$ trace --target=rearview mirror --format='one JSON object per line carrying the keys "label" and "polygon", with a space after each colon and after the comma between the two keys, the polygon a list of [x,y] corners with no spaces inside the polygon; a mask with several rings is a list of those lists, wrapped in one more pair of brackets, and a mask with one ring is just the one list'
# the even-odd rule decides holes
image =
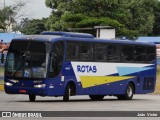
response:
{"label": "rearview mirror", "polygon": [[4,55],[6,51],[7,53],[8,49],[4,49],[2,52],[1,57],[1,63],[4,63],[5,55]]}
{"label": "rearview mirror", "polygon": [[4,63],[4,53],[2,51],[1,58],[1,63]]}

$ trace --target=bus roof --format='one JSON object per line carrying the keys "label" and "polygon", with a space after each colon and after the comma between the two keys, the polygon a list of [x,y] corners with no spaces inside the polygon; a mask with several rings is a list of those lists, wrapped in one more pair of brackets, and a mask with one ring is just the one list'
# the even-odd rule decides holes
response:
{"label": "bus roof", "polygon": [[49,31],[45,31],[40,33],[43,35],[55,35],[67,37],[72,37],[85,38],[94,38],[94,36],[90,34],[82,33],[69,32],[55,31],[53,32]]}
{"label": "bus roof", "polygon": [[54,32],[54,35],[52,35],[53,33],[52,31],[50,35],[48,31],[47,33],[44,34],[44,33],[40,35],[26,35],[15,38],[14,40],[30,40],[43,41],[54,42],[60,40],[64,39],[63,40],[77,41],[81,41],[96,42],[100,42],[104,43],[105,42],[111,43],[124,44],[122,43],[126,44],[130,44],[145,45],[156,45],[153,43],[151,43],[137,42],[129,40],[118,40],[114,39],[116,40],[112,39],[114,40],[110,39],[97,39],[92,37],[92,35],[88,34],[73,33],[69,32],[67,35],[67,32],[60,32],[60,35],[58,32]]}
{"label": "bus roof", "polygon": [[43,41],[52,41],[57,38],[60,38],[62,36],[48,35],[23,35],[25,36],[17,37],[14,39],[12,40],[30,40]]}

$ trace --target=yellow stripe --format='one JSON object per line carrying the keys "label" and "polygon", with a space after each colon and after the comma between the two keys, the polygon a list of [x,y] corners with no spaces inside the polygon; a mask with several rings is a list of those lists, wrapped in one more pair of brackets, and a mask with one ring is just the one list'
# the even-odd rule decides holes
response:
{"label": "yellow stripe", "polygon": [[115,82],[128,79],[133,78],[135,77],[131,76],[80,76],[81,84],[82,82],[82,87],[85,88],[91,87],[104,84]]}
{"label": "yellow stripe", "polygon": [[0,90],[4,90],[4,85],[0,85]]}

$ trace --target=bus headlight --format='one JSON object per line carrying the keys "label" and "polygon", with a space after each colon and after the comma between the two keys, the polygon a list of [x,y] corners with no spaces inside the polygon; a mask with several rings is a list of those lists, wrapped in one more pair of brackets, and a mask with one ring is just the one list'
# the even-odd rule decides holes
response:
{"label": "bus headlight", "polygon": [[14,84],[7,82],[4,84],[7,86],[12,86]]}
{"label": "bus headlight", "polygon": [[37,84],[39,85],[34,85],[35,88],[45,88],[46,84]]}

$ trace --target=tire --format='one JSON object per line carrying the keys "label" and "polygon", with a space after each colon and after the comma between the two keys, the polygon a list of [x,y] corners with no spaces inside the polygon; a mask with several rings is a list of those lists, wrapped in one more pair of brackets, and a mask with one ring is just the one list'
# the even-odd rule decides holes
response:
{"label": "tire", "polygon": [[30,102],[35,102],[36,98],[36,95],[29,95],[29,98]]}
{"label": "tire", "polygon": [[63,96],[63,101],[65,102],[69,101],[69,97],[71,96],[71,88],[69,83],[66,87],[65,92]]}
{"label": "tire", "polygon": [[104,96],[105,95],[89,95],[90,99],[94,101],[96,101],[103,100]]}
{"label": "tire", "polygon": [[132,83],[129,83],[126,90],[125,95],[119,95],[116,97],[120,100],[132,100],[134,93],[134,87]]}

